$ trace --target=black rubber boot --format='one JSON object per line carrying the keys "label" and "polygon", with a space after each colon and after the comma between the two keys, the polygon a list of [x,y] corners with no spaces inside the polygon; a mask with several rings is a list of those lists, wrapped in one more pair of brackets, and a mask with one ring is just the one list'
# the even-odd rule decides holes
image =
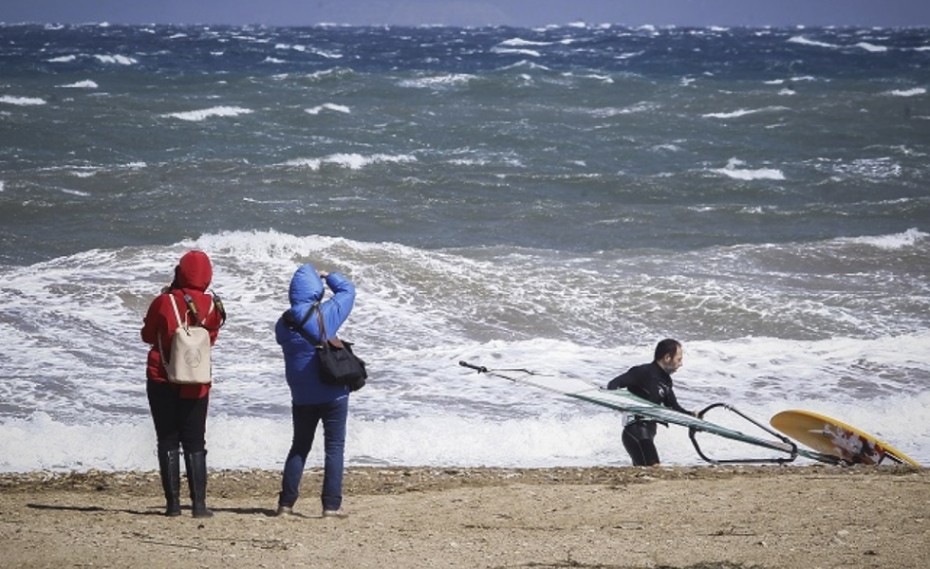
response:
{"label": "black rubber boot", "polygon": [[180,459],[178,449],[166,451],[159,451],[158,455],[160,475],[166,501],[165,516],[173,517],[181,515],[180,496]]}
{"label": "black rubber boot", "polygon": [[207,508],[205,503],[206,495],[207,476],[206,461],[206,450],[190,453],[185,453],[185,463],[192,505],[192,514],[194,518],[208,518],[213,516],[213,512]]}

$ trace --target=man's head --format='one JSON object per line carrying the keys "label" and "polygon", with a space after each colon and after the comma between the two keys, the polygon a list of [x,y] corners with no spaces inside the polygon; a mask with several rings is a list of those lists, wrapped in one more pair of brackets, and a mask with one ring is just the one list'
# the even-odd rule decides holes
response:
{"label": "man's head", "polygon": [[682,366],[683,354],[683,349],[679,341],[672,339],[664,339],[657,344],[654,356],[654,362],[657,364],[670,375],[677,371]]}

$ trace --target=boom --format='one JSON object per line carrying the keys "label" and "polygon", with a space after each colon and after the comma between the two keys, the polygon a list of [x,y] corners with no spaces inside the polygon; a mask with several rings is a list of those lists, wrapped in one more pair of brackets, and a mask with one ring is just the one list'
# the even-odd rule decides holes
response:
{"label": "boom", "polygon": [[[760,424],[726,404],[716,403],[705,408],[695,417],[658,405],[634,395],[625,390],[608,390],[579,379],[563,377],[544,376],[527,369],[508,369],[494,370],[461,361],[461,366],[516,383],[529,385],[579,400],[661,422],[688,427],[692,443],[701,458],[711,463],[790,462],[799,456],[833,464],[839,462],[837,458],[799,448],[789,439]],[[698,431],[788,454],[789,457],[716,460],[709,457],[701,450],[696,438]],[[703,419],[703,414],[719,406],[735,413],[773,436],[776,440],[770,440],[747,434]]]}

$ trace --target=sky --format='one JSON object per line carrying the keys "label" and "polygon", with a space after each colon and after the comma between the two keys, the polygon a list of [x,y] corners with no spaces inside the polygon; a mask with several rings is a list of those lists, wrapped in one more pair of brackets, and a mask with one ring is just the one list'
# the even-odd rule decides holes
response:
{"label": "sky", "polygon": [[578,22],[635,26],[797,26],[930,27],[930,0],[162,0],[148,1],[126,0],[0,0],[0,22],[9,24],[26,22],[75,24],[105,22],[113,24],[148,24],[152,23],[234,25],[302,26],[320,24],[377,25],[444,25],[461,26],[506,25],[529,27]]}

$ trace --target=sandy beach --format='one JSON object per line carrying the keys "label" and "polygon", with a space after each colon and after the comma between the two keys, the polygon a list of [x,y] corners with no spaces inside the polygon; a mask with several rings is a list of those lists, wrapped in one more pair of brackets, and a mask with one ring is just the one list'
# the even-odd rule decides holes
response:
{"label": "sandy beach", "polygon": [[4,567],[329,567],[624,568],[925,568],[930,556],[930,471],[895,467],[698,467],[662,468],[559,468],[533,469],[350,468],[346,476],[345,519],[321,518],[319,508],[320,471],[307,470],[294,517],[274,518],[279,473],[264,471],[211,471],[208,492],[215,518],[193,520],[187,505],[181,518],[166,518],[156,473],[0,474],[0,558]]}

